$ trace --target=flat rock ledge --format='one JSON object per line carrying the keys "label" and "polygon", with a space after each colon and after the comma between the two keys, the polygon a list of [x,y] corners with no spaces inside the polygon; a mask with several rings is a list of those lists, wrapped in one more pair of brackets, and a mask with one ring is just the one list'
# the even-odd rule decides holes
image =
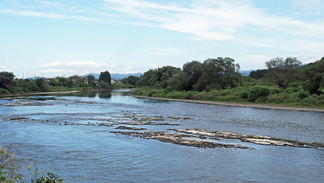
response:
{"label": "flat rock ledge", "polygon": [[210,142],[199,140],[192,140],[186,139],[184,138],[196,137],[196,136],[180,134],[164,132],[133,132],[115,131],[111,131],[111,133],[113,133],[127,135],[134,137],[139,137],[145,139],[151,139],[158,140],[164,142],[171,143],[179,145],[187,146],[191,146],[201,148],[214,148],[219,147],[230,148],[234,148],[249,149],[249,147],[242,146],[229,144],[223,144]]}
{"label": "flat rock ledge", "polygon": [[300,147],[307,148],[311,148],[324,147],[324,144],[315,142],[313,143],[308,143],[289,140],[284,139],[280,139],[267,136],[255,135],[248,135],[240,134],[232,132],[224,131],[212,131],[196,129],[172,129],[172,130],[180,133],[193,134],[197,135],[213,137],[217,137],[229,139],[238,139],[244,142],[248,142],[261,145],[265,145],[284,146]]}

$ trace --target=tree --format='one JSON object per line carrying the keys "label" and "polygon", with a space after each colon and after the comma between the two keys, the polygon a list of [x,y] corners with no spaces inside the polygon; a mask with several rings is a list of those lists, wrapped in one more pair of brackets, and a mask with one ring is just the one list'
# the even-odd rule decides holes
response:
{"label": "tree", "polygon": [[309,92],[313,94],[315,93],[319,94],[324,93],[318,89],[322,88],[320,87],[324,87],[324,57],[322,57],[321,60],[316,61],[315,63],[311,63],[307,65],[305,71],[304,69],[304,74],[306,78],[306,83],[304,87],[304,89],[309,91]]}
{"label": "tree", "polygon": [[128,85],[128,87],[135,87],[137,82],[139,79],[139,77],[134,76],[130,76],[121,80],[122,83]]}
{"label": "tree", "polygon": [[68,79],[72,80],[73,84],[77,85],[78,86],[83,86],[84,82],[84,78],[77,75],[74,75],[72,76]]}
{"label": "tree", "polygon": [[255,71],[251,71],[249,75],[249,77],[256,79],[259,79],[265,77],[268,72],[268,70],[266,69],[259,69]]}
{"label": "tree", "polygon": [[170,88],[175,89],[181,91],[185,90],[184,79],[185,77],[183,76],[183,72],[179,72],[181,73],[178,73],[174,75],[169,79],[167,83],[169,87],[172,87]]}
{"label": "tree", "polygon": [[240,68],[239,64],[234,64],[234,59],[228,57],[222,58],[223,57],[219,57],[216,59],[208,59],[203,63],[202,76],[200,77],[195,85],[193,85],[193,90],[200,91],[207,89],[208,90],[215,88],[218,89],[222,89],[236,87],[239,82],[240,84],[241,80],[240,75],[238,72],[239,68]]}
{"label": "tree", "polygon": [[301,62],[295,57],[288,57],[285,59],[281,57],[276,57],[265,63],[268,69],[268,74],[275,84],[276,84],[281,88],[287,88],[289,84],[297,80],[298,78],[298,71],[296,68],[300,66]]}
{"label": "tree", "polygon": [[13,86],[14,82],[15,75],[14,74],[10,72],[7,72],[3,71],[5,72],[0,72],[0,88],[3,88],[9,91],[11,91]]}
{"label": "tree", "polygon": [[50,91],[50,89],[49,84],[44,80],[46,79],[40,78],[39,79],[35,79],[37,80],[35,81],[37,86],[39,87],[42,92],[46,92]]}
{"label": "tree", "polygon": [[181,72],[181,70],[182,69],[171,66],[164,66],[164,67],[152,70],[152,69],[146,72],[145,72],[143,76],[141,76],[136,85],[140,87],[147,86],[155,87],[160,88],[166,88],[168,85],[168,80],[171,78],[176,74]]}
{"label": "tree", "polygon": [[94,87],[96,86],[95,81],[95,77],[93,75],[89,75],[87,76],[86,77],[87,81],[89,86]]}
{"label": "tree", "polygon": [[110,85],[111,83],[111,76],[109,72],[107,71],[103,72],[101,72],[99,78],[99,82],[104,82]]}
{"label": "tree", "polygon": [[201,62],[197,61],[194,61],[186,63],[183,66],[183,71],[182,69],[183,75],[183,84],[184,90],[188,91],[192,90],[194,85],[198,82],[199,78],[202,76],[203,72],[203,65]]}

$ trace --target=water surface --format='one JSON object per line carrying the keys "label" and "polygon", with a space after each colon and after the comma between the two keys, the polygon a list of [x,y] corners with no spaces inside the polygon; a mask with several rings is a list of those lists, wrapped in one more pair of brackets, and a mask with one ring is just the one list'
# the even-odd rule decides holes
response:
{"label": "water surface", "polygon": [[[218,130],[235,132],[241,134],[262,135],[305,142],[317,142],[324,143],[324,113],[289,110],[258,109],[254,108],[221,106],[136,98],[130,96],[125,90],[106,93],[87,93],[63,95],[23,97],[11,100],[0,99],[0,145],[5,146],[11,151],[15,151],[18,157],[26,157],[28,161],[37,160],[39,169],[49,170],[63,178],[65,182],[86,182],[84,175],[88,178],[89,182],[160,182],[322,182],[324,178],[324,149],[257,145],[238,141],[229,142],[247,146],[251,149],[221,148],[207,149],[183,146],[174,144],[111,133],[118,125],[108,126],[97,126],[103,122],[121,121],[126,122],[130,120],[129,116],[164,116],[164,122],[171,125],[149,125],[135,126],[147,128],[143,131],[167,131],[172,128],[186,129],[195,128],[214,131]],[[5,106],[1,104],[21,102],[37,103],[37,105],[17,106]],[[169,116],[181,117],[181,120],[166,118]],[[15,118],[27,118],[24,120],[11,120]],[[181,124],[175,127],[171,124]]]}

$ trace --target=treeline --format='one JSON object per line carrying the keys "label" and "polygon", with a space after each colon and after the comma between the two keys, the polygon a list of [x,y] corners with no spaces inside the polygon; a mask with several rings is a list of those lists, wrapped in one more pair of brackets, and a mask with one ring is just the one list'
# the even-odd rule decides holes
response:
{"label": "treeline", "polygon": [[62,91],[76,89],[76,90],[81,89],[111,89],[114,87],[111,83],[111,77],[109,72],[105,71],[100,73],[99,80],[96,80],[94,76],[90,75],[83,77],[75,75],[68,78],[62,77],[48,78],[26,79],[20,79],[16,78],[14,74],[10,72],[0,72],[0,95],[7,94],[28,93],[43,92],[58,91]]}
{"label": "treeline", "polygon": [[224,58],[219,57],[216,59],[208,59],[202,63],[198,61],[189,62],[183,65],[183,69],[177,68],[171,66],[167,66],[153,70],[150,70],[144,73],[137,83],[136,87],[141,87],[148,86],[158,88],[165,88],[169,87],[176,90],[183,91],[189,91],[193,90],[196,91],[200,91],[214,89],[219,89],[232,88],[238,86],[241,82],[241,76],[238,72],[240,65],[234,63],[234,59],[228,57]]}
{"label": "treeline", "polygon": [[182,69],[170,66],[166,66],[145,72],[136,84],[137,89],[133,90],[133,94],[161,97],[189,99],[209,100],[246,102],[287,103],[309,105],[324,105],[324,56],[322,59],[310,64],[302,66],[300,61],[295,57],[289,57],[285,58],[277,57],[265,62],[267,69],[252,71],[249,76],[242,76],[239,72],[240,66],[231,58],[223,58],[219,57],[215,59],[208,59],[203,62],[195,61],[189,62],[184,64]]}

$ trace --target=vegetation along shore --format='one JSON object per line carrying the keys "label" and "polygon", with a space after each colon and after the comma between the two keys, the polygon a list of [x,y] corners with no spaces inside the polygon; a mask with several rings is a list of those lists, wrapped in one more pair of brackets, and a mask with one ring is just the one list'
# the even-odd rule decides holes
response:
{"label": "vegetation along shore", "polygon": [[132,95],[173,99],[179,99],[192,102],[204,101],[204,103],[210,103],[222,105],[243,106],[267,108],[308,110],[323,111],[324,107],[324,58],[304,66],[296,57],[289,57],[285,58],[277,57],[265,62],[267,69],[260,69],[251,72],[249,76],[244,76],[239,73],[240,66],[232,58],[226,57],[218,57],[214,59],[208,59],[203,62],[197,61],[188,62],[183,65],[182,69],[177,67],[169,66],[149,70],[139,77],[135,76],[130,76],[118,81],[112,81],[109,71],[101,72],[99,79],[97,79],[92,75],[82,77],[75,75],[68,78],[58,77],[49,79],[41,78],[33,80],[15,78],[14,74],[9,72],[0,72],[0,96],[9,96],[15,94],[20,94],[46,92],[79,91],[108,89],[129,88],[133,88]]}

